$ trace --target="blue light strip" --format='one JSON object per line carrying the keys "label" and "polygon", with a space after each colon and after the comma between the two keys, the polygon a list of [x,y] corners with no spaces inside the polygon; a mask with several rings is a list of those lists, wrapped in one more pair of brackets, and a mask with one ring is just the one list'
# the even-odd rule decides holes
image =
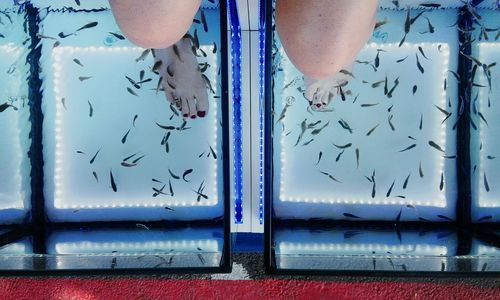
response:
{"label": "blue light strip", "polygon": [[243,175],[242,152],[242,125],[241,102],[241,77],[242,79],[241,68],[242,55],[241,46],[241,29],[238,16],[237,6],[235,0],[228,0],[228,4],[231,28],[231,40],[232,74],[232,81],[233,91],[232,95],[233,99],[233,128],[234,162],[234,174],[235,208],[235,224],[243,224]]}
{"label": "blue light strip", "polygon": [[264,169],[263,164],[264,166],[264,96],[265,84],[264,80],[265,76],[265,39],[265,26],[266,26],[265,22],[266,18],[265,13],[265,5],[264,0],[259,0],[259,7],[260,18],[259,27],[259,220],[260,224],[263,224],[264,210],[264,199],[263,195],[264,191],[263,177]]}

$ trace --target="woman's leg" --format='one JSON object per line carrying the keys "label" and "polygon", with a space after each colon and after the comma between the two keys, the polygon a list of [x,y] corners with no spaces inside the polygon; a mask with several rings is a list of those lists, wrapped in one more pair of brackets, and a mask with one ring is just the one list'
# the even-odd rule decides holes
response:
{"label": "woman's leg", "polygon": [[201,0],[109,0],[115,18],[120,28],[130,41],[144,48],[166,48],[171,46],[182,38],[191,25],[194,17],[200,6]]}
{"label": "woman's leg", "polygon": [[206,83],[202,75],[195,55],[196,49],[189,38],[183,37],[191,25],[194,17],[200,6],[201,0],[109,0],[116,20],[123,33],[134,43],[145,48],[153,48],[157,67],[162,79],[162,84],[169,102],[182,112],[183,117],[188,118],[205,117],[209,107]]}
{"label": "woman's leg", "polygon": [[316,79],[324,79],[338,72],[346,66],[351,64],[370,36],[373,30],[375,13],[378,4],[378,0],[278,0],[276,7],[276,23],[278,32],[285,51],[292,62],[305,76]]}

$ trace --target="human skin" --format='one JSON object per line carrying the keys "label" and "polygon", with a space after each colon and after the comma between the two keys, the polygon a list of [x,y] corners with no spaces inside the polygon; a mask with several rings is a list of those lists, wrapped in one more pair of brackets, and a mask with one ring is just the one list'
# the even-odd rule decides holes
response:
{"label": "human skin", "polygon": [[181,39],[188,30],[192,23],[193,19],[201,4],[201,0],[109,0],[115,18],[121,30],[130,41],[139,46],[146,48],[153,48],[157,49],[168,48]]}
{"label": "human skin", "polygon": [[292,63],[306,76],[317,80],[326,78],[338,72],[346,66],[351,64],[370,36],[373,30],[375,22],[375,16],[378,0],[277,0],[276,7],[276,26],[283,46]]}

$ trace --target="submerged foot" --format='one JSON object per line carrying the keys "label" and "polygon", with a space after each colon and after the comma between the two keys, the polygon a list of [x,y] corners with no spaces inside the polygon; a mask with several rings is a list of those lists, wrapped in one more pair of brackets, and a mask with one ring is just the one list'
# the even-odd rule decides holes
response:
{"label": "submerged foot", "polygon": [[309,103],[312,110],[317,111],[328,111],[328,107],[329,105],[336,95],[343,95],[342,90],[353,77],[351,71],[346,69],[344,69],[339,72],[323,79],[315,79],[304,76],[304,82],[306,89],[304,96]]}
{"label": "submerged foot", "polygon": [[209,107],[206,82],[202,76],[197,59],[192,49],[192,44],[190,39],[185,37],[171,47],[163,49],[154,49],[156,61],[156,65],[160,74],[167,99],[182,113],[183,117],[195,119],[197,117],[203,118],[207,114]]}

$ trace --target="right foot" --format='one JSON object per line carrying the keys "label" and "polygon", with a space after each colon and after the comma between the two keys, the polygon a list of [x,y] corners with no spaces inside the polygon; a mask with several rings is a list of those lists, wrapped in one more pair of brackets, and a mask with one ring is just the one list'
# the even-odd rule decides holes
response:
{"label": "right foot", "polygon": [[306,89],[304,96],[308,101],[310,106],[312,110],[317,111],[324,111],[329,105],[335,96],[340,93],[340,89],[344,89],[344,86],[353,78],[343,73],[339,72],[335,74],[324,79],[315,79],[304,76],[304,82]]}
{"label": "right foot", "polygon": [[158,70],[162,78],[162,82],[168,101],[174,105],[182,114],[184,118],[189,118],[194,119],[198,117],[202,118],[206,116],[209,108],[207,89],[205,80],[202,76],[197,59],[192,49],[192,44],[189,38],[184,37],[171,47],[163,49],[155,49],[154,51],[156,62],[161,61],[161,64]]}

